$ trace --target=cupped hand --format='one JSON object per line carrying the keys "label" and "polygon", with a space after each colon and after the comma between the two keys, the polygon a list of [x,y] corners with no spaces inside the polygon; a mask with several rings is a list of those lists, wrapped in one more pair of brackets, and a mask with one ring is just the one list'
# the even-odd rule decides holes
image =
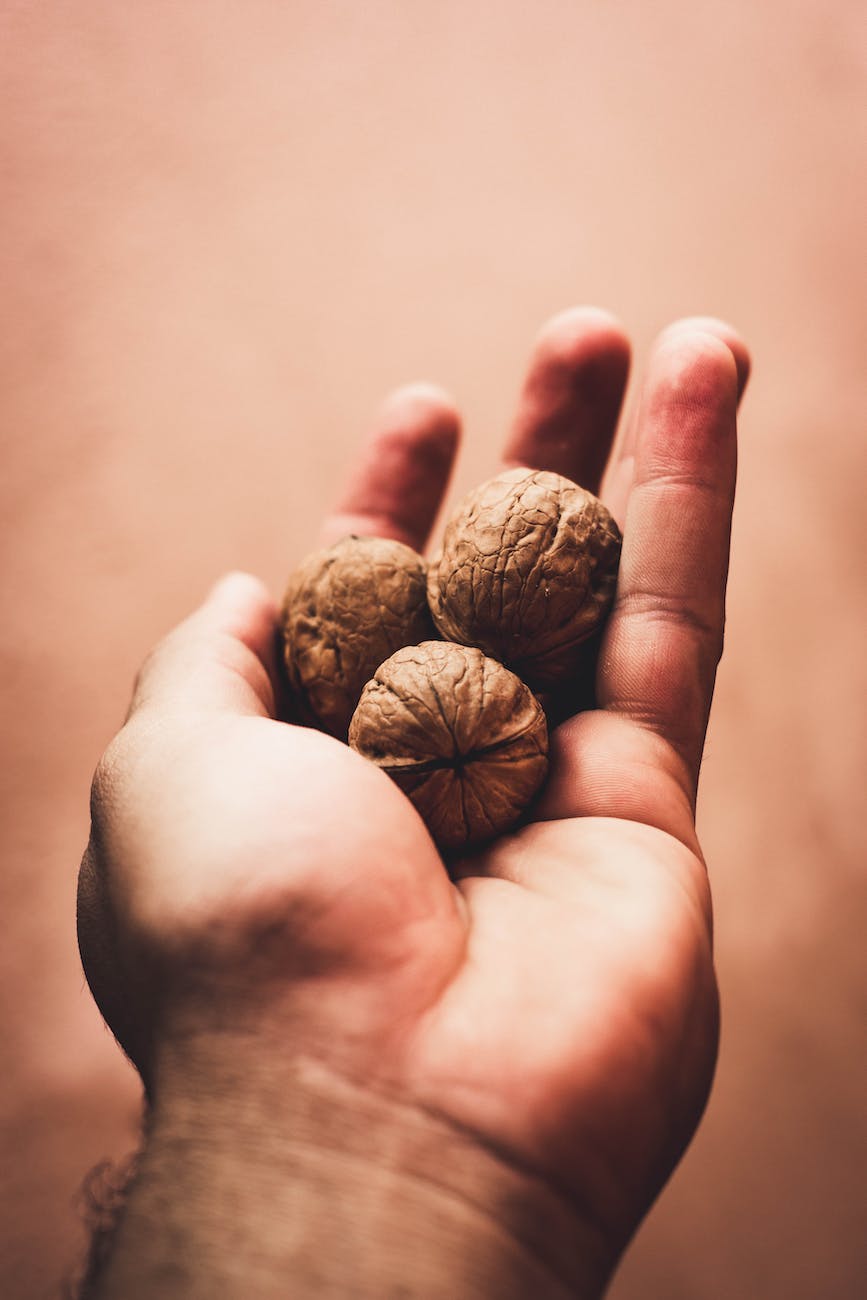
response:
{"label": "cupped hand", "polygon": [[[79,933],[87,977],[106,1019],[141,1073],[154,1106],[202,1041],[225,1044],[227,1056],[288,1080],[302,1057],[402,1107],[434,1116],[576,1208],[610,1267],[686,1146],[707,1099],[716,1053],[717,1015],[707,874],[694,829],[696,783],[722,636],[730,522],[735,485],[736,409],[750,363],[731,329],[713,320],[683,321],[665,331],[653,349],[634,414],[613,445],[627,376],[630,348],[617,322],[602,312],[581,309],[556,317],[538,338],[503,460],[564,473],[602,495],[625,532],[618,592],[598,656],[596,707],[567,720],[552,733],[550,777],[531,822],[448,872],[414,809],[384,774],[330,737],[282,722],[274,605],[257,580],[232,574],[150,655],[139,676],[127,722],[104,756],[93,783],[93,830],[79,880]],[[422,549],[445,492],[458,437],[458,415],[438,389],[404,388],[385,406],[350,485],[322,531],[327,543],[349,532],[393,536]]]}

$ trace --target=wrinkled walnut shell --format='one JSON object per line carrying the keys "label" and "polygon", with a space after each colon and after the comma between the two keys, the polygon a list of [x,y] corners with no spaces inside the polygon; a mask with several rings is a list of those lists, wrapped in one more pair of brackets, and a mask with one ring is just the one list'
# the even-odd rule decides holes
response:
{"label": "wrinkled walnut shell", "polygon": [[349,723],[364,686],[379,665],[399,647],[436,636],[426,599],[426,568],[424,559],[409,547],[394,540],[369,537],[346,537],[330,548],[311,554],[290,577],[281,614],[285,659],[291,692],[302,719],[346,741]]}
{"label": "wrinkled walnut shell", "polygon": [[551,688],[571,677],[581,657],[579,647],[599,626],[613,602],[621,547],[621,533],[605,506],[592,494],[556,473],[518,468],[504,472],[472,491],[462,502],[446,527],[441,555],[430,565],[428,591],[431,610],[439,631],[450,640],[477,647],[510,667],[533,687]]}
{"label": "wrinkled walnut shell", "polygon": [[439,641],[431,641],[399,650],[381,666],[365,688],[349,729],[349,744],[388,773],[415,805],[437,843],[445,849],[459,849],[493,838],[516,823],[537,792],[546,775],[548,741],[545,714],[530,690],[513,673],[475,648]]}

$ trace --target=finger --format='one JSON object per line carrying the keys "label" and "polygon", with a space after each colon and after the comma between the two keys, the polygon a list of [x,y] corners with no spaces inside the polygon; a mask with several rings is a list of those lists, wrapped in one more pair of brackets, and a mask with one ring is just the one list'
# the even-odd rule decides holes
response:
{"label": "finger", "polygon": [[[603,495],[608,508],[622,527],[624,520],[627,501],[634,473],[636,444],[637,440],[639,403],[627,416],[621,438],[607,473]],[[742,396],[750,376],[751,362],[747,348],[737,332],[725,322],[713,317],[692,317],[678,320],[664,330],[656,346],[678,333],[700,332],[717,336],[728,346],[734,358],[738,376],[738,401]]]}
{"label": "finger", "polygon": [[508,464],[553,470],[597,493],[616,427],[629,368],[630,346],[622,327],[614,317],[598,309],[584,307],[562,312],[544,327],[537,340],[504,457]]}
{"label": "finger", "polygon": [[458,444],[461,421],[448,395],[432,385],[415,384],[399,390],[385,403],[363,450],[361,459],[333,513],[324,522],[321,537],[326,546],[349,534],[381,536],[398,539],[418,550],[423,550],[443,498]]}
{"label": "finger", "polygon": [[257,578],[241,573],[230,573],[218,582],[198,609],[174,629],[151,652],[137,677],[130,709],[130,716],[150,708],[168,711],[223,711],[273,717],[279,680],[275,644],[276,610],[270,595]]}
{"label": "finger", "polygon": [[598,682],[600,704],[649,728],[669,742],[682,762],[685,786],[694,794],[716,668],[721,653],[731,517],[735,489],[738,374],[733,351],[717,336],[697,327],[666,333],[654,353],[639,410],[634,480],[627,503],[624,542],[617,594],[603,643]]}

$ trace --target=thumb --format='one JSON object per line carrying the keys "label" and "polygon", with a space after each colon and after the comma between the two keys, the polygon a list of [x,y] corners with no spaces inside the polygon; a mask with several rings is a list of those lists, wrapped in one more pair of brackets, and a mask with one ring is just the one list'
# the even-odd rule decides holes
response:
{"label": "thumb", "polygon": [[228,712],[273,717],[278,686],[275,605],[263,584],[256,578],[243,573],[230,573],[219,580],[199,607],[159,642],[148,656],[137,677],[128,716],[147,710],[170,712]]}

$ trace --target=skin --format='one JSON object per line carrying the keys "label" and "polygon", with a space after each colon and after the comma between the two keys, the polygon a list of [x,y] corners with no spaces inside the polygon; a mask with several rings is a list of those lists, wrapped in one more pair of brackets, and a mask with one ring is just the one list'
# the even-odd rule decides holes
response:
{"label": "skin", "polygon": [[[601,494],[625,532],[619,590],[598,658],[597,709],[570,718],[552,734],[550,778],[532,823],[458,866],[453,881],[414,810],[385,775],[332,738],[282,722],[273,601],[254,577],[231,575],[153,651],[139,675],[128,720],[102,760],[93,783],[93,831],[80,876],[79,931],[86,972],[97,1003],[145,1081],[151,1113],[140,1173],[95,1295],[174,1295],[243,1294],[256,1268],[256,1295],[344,1294],[373,1295],[600,1295],[625,1245],[687,1145],[709,1095],[719,1034],[708,878],[693,824],[698,773],[722,635],[736,452],[736,412],[750,362],[732,329],[714,320],[681,321],[661,334],[649,360],[638,403],[612,451],[629,364],[629,345],[618,322],[601,311],[578,309],[551,320],[538,338],[502,460],[559,471]],[[390,399],[319,541],[329,543],[349,531],[392,536],[421,549],[440,506],[458,441],[459,416],[440,390],[415,385]],[[214,1187],[233,1190],[232,1244]]]}

